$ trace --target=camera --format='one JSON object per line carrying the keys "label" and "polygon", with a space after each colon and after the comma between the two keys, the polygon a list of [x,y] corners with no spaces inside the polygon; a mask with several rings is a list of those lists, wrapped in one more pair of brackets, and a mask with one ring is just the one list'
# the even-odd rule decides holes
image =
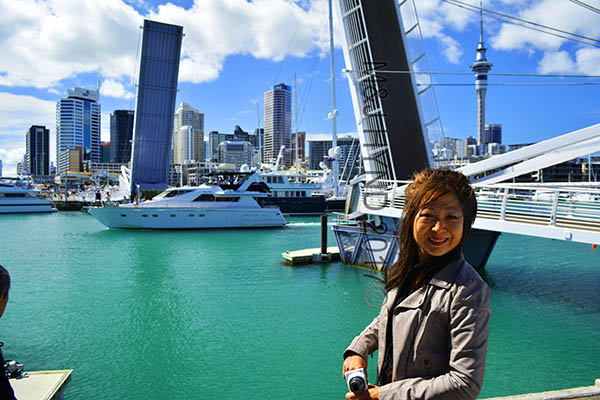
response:
{"label": "camera", "polygon": [[368,384],[363,367],[358,369],[349,371],[345,373],[345,376],[347,383],[349,391],[357,394],[362,392],[368,389]]}
{"label": "camera", "polygon": [[23,370],[23,364],[17,362],[17,361],[12,360],[9,360],[5,361],[4,366],[5,375],[10,378],[20,378],[24,375]]}

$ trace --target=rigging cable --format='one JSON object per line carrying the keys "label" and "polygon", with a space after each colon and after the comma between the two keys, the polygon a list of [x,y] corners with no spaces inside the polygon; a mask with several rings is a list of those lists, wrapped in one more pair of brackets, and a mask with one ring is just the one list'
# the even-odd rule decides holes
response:
{"label": "rigging cable", "polygon": [[599,13],[600,13],[600,9],[594,7],[588,4],[578,0],[570,0],[570,1],[587,9],[594,12]]}
{"label": "rigging cable", "polygon": [[[591,75],[569,74],[538,74],[516,73],[487,73],[488,76],[507,76],[530,77],[549,77],[572,78],[600,78],[600,75]],[[420,74],[443,75],[466,75],[473,76],[473,72],[436,72],[414,71],[383,70],[377,70],[376,74],[382,73],[399,74]]]}
{"label": "rigging cable", "polygon": [[[589,45],[600,48],[600,40],[577,34],[529,21],[491,10],[471,5],[458,0],[441,0],[447,3],[467,10],[479,13],[483,11],[486,16],[497,19],[504,22],[536,31],[557,37]],[[544,30],[545,29],[550,30],[573,36],[573,37],[566,36]],[[523,23],[511,21],[511,19],[518,21]],[[575,37],[581,38],[585,40],[576,39]],[[532,27],[525,24],[533,25]]]}

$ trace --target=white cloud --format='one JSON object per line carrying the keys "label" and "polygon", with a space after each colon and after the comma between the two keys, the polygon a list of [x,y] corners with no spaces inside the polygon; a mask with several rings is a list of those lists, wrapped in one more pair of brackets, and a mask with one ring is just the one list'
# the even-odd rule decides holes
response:
{"label": "white cloud", "polygon": [[315,0],[301,6],[289,0],[197,0],[189,10],[169,3],[159,6],[147,15],[141,15],[129,5],[120,0],[24,0],[18,1],[0,0],[0,48],[4,49],[0,62],[0,86],[32,86],[38,88],[56,88],[63,79],[74,77],[82,73],[97,73],[105,79],[104,95],[116,97],[127,96],[126,91],[118,87],[118,83],[128,80],[135,72],[135,61],[141,25],[144,18],[182,25],[185,33],[179,77],[181,82],[197,83],[216,79],[227,56],[234,54],[250,54],[258,58],[282,60],[285,55],[304,56],[316,48],[324,51],[327,47],[327,4],[325,0]]}
{"label": "white cloud", "polygon": [[[495,48],[508,51],[515,50],[522,50],[531,54],[537,51],[542,51],[542,58],[539,63],[538,70],[544,72],[563,72],[593,74],[598,73],[598,49],[594,49],[582,44],[521,27],[503,23],[497,35],[492,38],[491,43]],[[595,38],[600,37],[600,18],[597,13],[592,12],[571,2],[558,2],[554,0],[541,0],[541,1],[522,3],[518,14],[520,18],[543,25],[584,36]]]}
{"label": "white cloud", "polygon": [[590,75],[600,75],[600,49],[596,48],[584,48],[577,50],[576,55],[577,64],[577,68],[578,72]]}
{"label": "white cloud", "polygon": [[539,72],[544,74],[555,73],[572,73],[575,69],[575,64],[568,53],[565,51],[559,51],[557,52],[546,52],[541,60],[540,60],[538,68]]}
{"label": "white cloud", "polygon": [[100,87],[100,94],[103,96],[115,97],[116,98],[130,99],[134,97],[133,93],[126,91],[123,84],[113,79],[105,79],[102,83]]}
{"label": "white cloud", "polygon": [[17,95],[4,92],[0,92],[0,158],[3,162],[3,175],[16,175],[16,163],[22,161],[25,150],[25,134],[31,125],[44,125],[50,130],[51,142],[50,148],[51,154],[51,160],[54,156],[55,148],[54,142],[55,126],[55,102],[43,100],[31,96],[21,95]]}

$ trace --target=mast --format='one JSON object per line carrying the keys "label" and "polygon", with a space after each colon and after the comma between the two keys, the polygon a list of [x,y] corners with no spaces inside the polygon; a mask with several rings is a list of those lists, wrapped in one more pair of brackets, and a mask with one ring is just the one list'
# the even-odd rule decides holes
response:
{"label": "mast", "polygon": [[337,115],[335,89],[335,78],[334,55],[333,27],[332,4],[332,0],[328,0],[329,14],[329,25],[330,47],[331,84],[332,96],[332,111],[330,114],[332,121],[332,145],[333,155],[332,170],[334,186],[334,195],[336,198],[339,194],[338,179],[338,164],[336,151],[337,145],[336,119]]}
{"label": "mast", "polygon": [[299,151],[298,124],[298,111],[297,90],[296,73],[294,73],[294,84],[295,106],[295,164],[296,174],[300,173],[299,172],[299,154],[298,149]]}

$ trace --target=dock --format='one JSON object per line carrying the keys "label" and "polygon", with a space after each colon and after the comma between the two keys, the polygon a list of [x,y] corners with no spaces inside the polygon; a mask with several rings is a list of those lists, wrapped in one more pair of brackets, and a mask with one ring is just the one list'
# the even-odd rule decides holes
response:
{"label": "dock", "polygon": [[487,400],[567,400],[565,399],[574,400],[596,400],[600,399],[600,379],[595,379],[595,386],[589,386],[567,389],[543,392],[501,397],[497,397],[486,399]]}
{"label": "dock", "polygon": [[60,370],[38,371],[26,372],[22,378],[12,378],[9,380],[17,399],[22,400],[64,400],[64,390],[71,380],[72,369]]}
{"label": "dock", "polygon": [[330,247],[327,247],[327,253],[321,253],[321,248],[315,248],[284,252],[282,255],[284,259],[284,263],[292,265],[298,265],[325,262],[340,261],[340,252],[338,246],[334,246]]}

